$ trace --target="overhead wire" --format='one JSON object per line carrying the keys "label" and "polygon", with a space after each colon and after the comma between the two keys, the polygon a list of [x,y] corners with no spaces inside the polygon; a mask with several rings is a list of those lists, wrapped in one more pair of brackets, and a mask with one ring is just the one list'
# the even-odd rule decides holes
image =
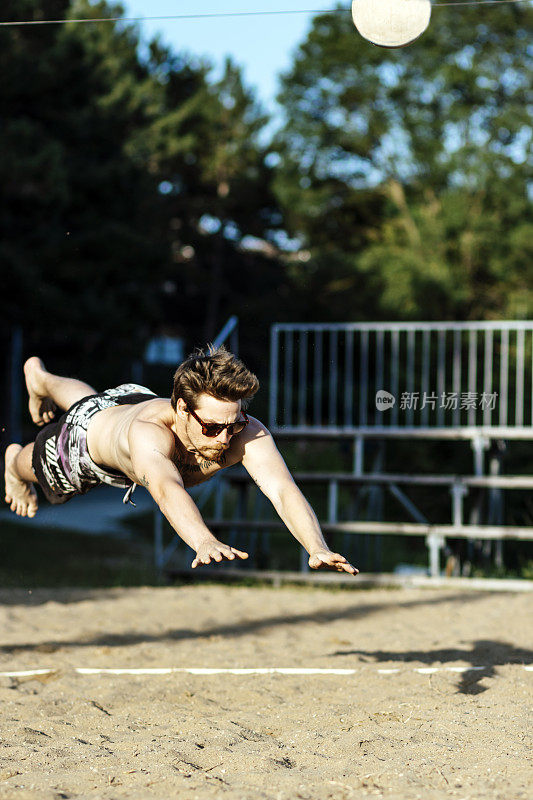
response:
{"label": "overhead wire", "polygon": [[[174,21],[196,20],[220,18],[228,18],[302,14],[316,14],[339,13],[343,12],[347,9],[335,8],[333,9],[288,9],[274,10],[223,12],[210,12],[194,14],[165,15],[157,16],[129,17],[76,18],[43,20],[0,21],[0,27],[13,27],[67,24],[65,23],[80,24],[124,22]],[[443,2],[432,3],[432,7],[470,6],[516,4],[526,2],[531,2],[531,0],[454,0],[450,2]]]}

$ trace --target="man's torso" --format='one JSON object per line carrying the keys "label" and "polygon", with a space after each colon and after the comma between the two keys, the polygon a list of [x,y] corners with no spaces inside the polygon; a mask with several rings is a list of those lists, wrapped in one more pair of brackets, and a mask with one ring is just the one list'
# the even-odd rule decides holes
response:
{"label": "man's torso", "polygon": [[222,469],[239,462],[242,456],[236,439],[232,442],[219,461],[209,461],[198,453],[192,453],[185,448],[172,429],[174,414],[170,401],[162,398],[154,398],[138,404],[116,406],[99,411],[90,421],[87,434],[87,443],[90,456],[96,464],[105,468],[120,471],[136,483],[141,483],[132,466],[130,435],[132,423],[139,421],[155,424],[171,431],[174,438],[173,452],[169,456],[177,468],[186,487],[191,487],[205,481]]}

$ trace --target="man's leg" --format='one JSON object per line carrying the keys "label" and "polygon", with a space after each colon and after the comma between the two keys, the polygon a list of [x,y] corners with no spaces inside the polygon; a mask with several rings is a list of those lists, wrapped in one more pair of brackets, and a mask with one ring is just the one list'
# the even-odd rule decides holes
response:
{"label": "man's leg", "polygon": [[74,403],[83,398],[96,393],[95,389],[83,382],[76,379],[61,377],[48,372],[43,363],[38,357],[32,357],[24,364],[24,370],[29,398],[29,408],[32,419],[36,424],[41,426],[48,423],[55,417],[55,406],[67,411]]}
{"label": "man's leg", "polygon": [[12,511],[21,516],[34,517],[38,509],[37,495],[32,484],[36,479],[32,466],[33,442],[23,448],[18,444],[12,444],[7,447],[5,454],[5,499]]}

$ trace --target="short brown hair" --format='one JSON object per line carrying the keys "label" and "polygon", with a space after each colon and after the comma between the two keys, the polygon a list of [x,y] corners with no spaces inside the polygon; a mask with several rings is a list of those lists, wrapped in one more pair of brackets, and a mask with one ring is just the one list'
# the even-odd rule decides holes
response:
{"label": "short brown hair", "polygon": [[189,408],[195,409],[197,401],[199,395],[204,393],[221,400],[232,401],[241,400],[244,409],[259,389],[259,382],[256,376],[246,368],[242,361],[227,350],[223,345],[217,348],[209,344],[205,351],[199,348],[185,359],[178,368],[174,376],[173,390],[171,400],[172,407],[176,410],[178,398],[182,398]]}

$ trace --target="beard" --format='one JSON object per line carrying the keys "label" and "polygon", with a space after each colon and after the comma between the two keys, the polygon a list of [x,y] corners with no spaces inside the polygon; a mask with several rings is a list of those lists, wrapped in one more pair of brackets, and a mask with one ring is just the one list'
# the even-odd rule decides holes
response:
{"label": "beard", "polygon": [[209,460],[216,461],[220,460],[222,456],[227,449],[227,446],[220,446],[216,447],[215,446],[211,447],[202,448],[200,452],[202,456],[203,456]]}

